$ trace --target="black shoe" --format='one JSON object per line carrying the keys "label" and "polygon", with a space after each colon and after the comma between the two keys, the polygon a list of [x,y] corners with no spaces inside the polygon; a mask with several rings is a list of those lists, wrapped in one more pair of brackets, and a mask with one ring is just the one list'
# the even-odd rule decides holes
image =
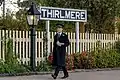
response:
{"label": "black shoe", "polygon": [[65,77],[61,77],[61,79],[64,79],[70,76],[68,75],[63,76]]}
{"label": "black shoe", "polygon": [[54,78],[52,79],[56,79],[58,77],[54,75],[54,74],[50,75]]}

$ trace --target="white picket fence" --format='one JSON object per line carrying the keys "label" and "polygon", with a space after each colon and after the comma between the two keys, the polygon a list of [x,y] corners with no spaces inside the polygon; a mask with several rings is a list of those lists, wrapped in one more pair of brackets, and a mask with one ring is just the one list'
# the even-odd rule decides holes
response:
{"label": "white picket fence", "polygon": [[[14,39],[13,40],[13,50],[16,55],[18,55],[18,57],[21,61],[21,63],[28,64],[29,64],[30,56],[30,32],[28,31],[12,31],[4,30],[0,30],[0,59],[5,59],[5,48],[4,41],[3,41],[5,37],[8,38]],[[97,46],[97,41],[101,41],[103,49],[104,48],[106,48],[107,44],[110,43],[112,44],[119,39],[120,35],[116,34],[103,34],[87,33],[80,33],[79,45],[80,47],[79,52],[85,51],[89,51],[93,49]],[[36,64],[39,64],[40,62],[44,57],[44,49],[43,45],[44,47],[43,38],[43,32],[37,31],[36,32]],[[76,40],[75,33],[69,32],[67,33],[71,44],[70,45],[67,49],[67,53],[70,54],[75,53],[76,51]],[[55,32],[50,32],[50,49],[51,53],[53,49],[53,44]]]}

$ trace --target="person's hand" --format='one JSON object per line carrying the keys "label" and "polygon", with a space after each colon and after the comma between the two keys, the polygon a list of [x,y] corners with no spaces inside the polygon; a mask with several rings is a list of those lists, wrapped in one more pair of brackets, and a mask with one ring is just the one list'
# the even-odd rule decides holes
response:
{"label": "person's hand", "polygon": [[62,45],[64,45],[64,43],[59,43]]}
{"label": "person's hand", "polygon": [[61,46],[60,42],[58,41],[57,40],[57,45],[60,46]]}
{"label": "person's hand", "polygon": [[59,43],[61,42],[57,41],[57,45],[60,46],[64,45],[64,43]]}

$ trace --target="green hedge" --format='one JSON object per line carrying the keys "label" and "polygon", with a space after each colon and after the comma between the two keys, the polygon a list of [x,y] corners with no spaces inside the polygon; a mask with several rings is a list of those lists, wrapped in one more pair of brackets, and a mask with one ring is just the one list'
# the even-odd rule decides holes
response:
{"label": "green hedge", "polygon": [[[75,53],[71,55],[68,56],[72,56],[70,57],[74,58],[73,61],[68,60],[70,61],[66,61],[70,63],[68,64],[73,63],[74,63],[74,69],[84,69],[99,68],[111,68],[120,67],[120,51],[119,44],[120,46],[119,42],[116,42],[116,45],[112,47],[114,48],[112,49],[110,49],[110,45],[112,44],[107,44],[109,45],[105,48],[107,49],[105,49],[101,47],[101,43],[99,42],[97,43],[97,47],[93,50],[90,52],[85,51],[81,53]],[[67,64],[67,67],[69,67],[69,69],[73,69],[70,67],[72,66]]]}

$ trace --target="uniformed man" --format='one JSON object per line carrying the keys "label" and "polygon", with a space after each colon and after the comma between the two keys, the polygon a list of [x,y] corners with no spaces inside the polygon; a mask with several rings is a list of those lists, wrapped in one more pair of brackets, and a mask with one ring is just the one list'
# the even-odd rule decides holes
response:
{"label": "uniformed man", "polygon": [[68,34],[67,36],[64,32],[63,34],[63,27],[65,27],[61,24],[57,24],[56,27],[57,25],[57,33],[54,37],[54,41],[53,56],[53,65],[56,66],[55,71],[54,75],[53,73],[52,76],[55,80],[56,79],[60,70],[62,69],[64,73],[64,76],[61,78],[63,79],[68,77],[69,76],[67,70],[65,66],[65,62],[66,48],[69,44]]}

